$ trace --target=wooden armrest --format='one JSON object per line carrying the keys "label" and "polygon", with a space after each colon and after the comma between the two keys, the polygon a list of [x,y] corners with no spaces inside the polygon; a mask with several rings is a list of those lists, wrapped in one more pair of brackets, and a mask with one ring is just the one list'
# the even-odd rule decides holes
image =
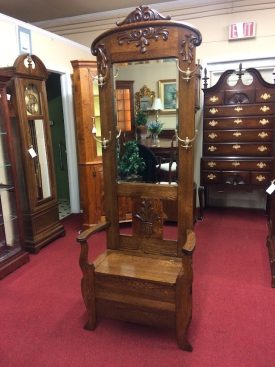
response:
{"label": "wooden armrest", "polygon": [[100,231],[109,227],[110,226],[110,222],[104,222],[106,223],[102,223],[89,228],[80,233],[78,237],[77,238],[77,242],[81,243],[86,242],[91,235],[96,233]]}
{"label": "wooden armrest", "polygon": [[195,248],[196,242],[195,234],[193,230],[187,230],[187,237],[186,242],[182,248],[184,255],[192,255],[192,252],[193,254]]}

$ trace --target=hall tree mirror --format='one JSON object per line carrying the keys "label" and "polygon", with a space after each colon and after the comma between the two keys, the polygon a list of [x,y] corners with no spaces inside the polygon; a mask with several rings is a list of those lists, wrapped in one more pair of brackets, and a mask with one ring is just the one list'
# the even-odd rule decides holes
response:
{"label": "hall tree mirror", "polygon": [[[170,161],[174,158],[176,165],[176,151],[171,151],[177,149],[176,143],[171,147],[173,136],[177,127],[177,116],[178,72],[176,58],[163,59],[117,63],[113,64],[114,85],[116,90],[115,97],[115,113],[117,117],[117,131],[121,133],[117,141],[117,156],[118,182],[125,181],[151,183],[158,185],[168,184],[169,167]],[[176,223],[177,204],[176,200],[163,200],[164,215],[164,221]],[[136,117],[141,110],[146,120],[146,132],[143,139],[137,134]],[[156,121],[161,124],[161,135],[156,144],[147,128],[150,124]],[[121,206],[125,205],[132,209],[132,198],[120,198]],[[154,110],[154,104],[157,99],[161,101],[161,110]],[[126,227],[121,225],[121,233],[129,232],[130,222]],[[173,171],[173,185],[177,185],[176,173]],[[128,221],[132,219],[131,212],[128,208]],[[170,235],[169,231],[163,234],[165,239]],[[124,87],[122,96],[120,86],[127,86],[128,90]],[[167,170],[162,172],[160,168],[165,166]],[[173,94],[169,91],[173,87]]]}
{"label": "hall tree mirror", "polygon": [[[159,115],[159,120],[163,123],[162,130],[173,130],[176,128],[177,116],[176,118],[177,96],[178,72],[176,60],[175,58],[168,58],[166,59],[151,60],[141,61],[135,61],[127,63],[115,63],[113,66],[114,81],[117,88],[121,83],[132,82],[132,108],[134,112],[131,123],[133,126],[135,123],[135,116],[138,111],[143,111],[146,115],[148,123],[155,120],[157,111],[153,109],[154,99],[159,98],[162,104],[161,109],[158,111]],[[172,88],[174,89],[175,93],[171,93]],[[117,116],[119,115],[119,111],[117,109]]]}

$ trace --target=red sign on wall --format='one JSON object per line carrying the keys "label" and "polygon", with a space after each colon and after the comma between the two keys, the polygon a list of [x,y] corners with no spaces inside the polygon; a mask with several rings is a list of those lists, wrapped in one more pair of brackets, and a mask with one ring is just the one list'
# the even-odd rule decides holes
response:
{"label": "red sign on wall", "polygon": [[255,37],[256,32],[256,24],[253,20],[252,22],[243,22],[231,24],[229,26],[229,40],[234,40],[247,38],[251,38]]}

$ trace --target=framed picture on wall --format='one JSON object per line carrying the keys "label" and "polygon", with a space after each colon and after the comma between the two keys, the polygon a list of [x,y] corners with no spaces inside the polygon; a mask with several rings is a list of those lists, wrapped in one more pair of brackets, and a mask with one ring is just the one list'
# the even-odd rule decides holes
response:
{"label": "framed picture on wall", "polygon": [[160,111],[160,113],[174,113],[176,112],[177,104],[177,90],[176,79],[168,79],[166,80],[159,80],[158,82],[159,96],[163,104],[163,111]]}
{"label": "framed picture on wall", "polygon": [[32,47],[31,32],[30,30],[20,26],[18,26],[18,35],[19,53],[22,54],[26,54],[24,53],[32,54]]}

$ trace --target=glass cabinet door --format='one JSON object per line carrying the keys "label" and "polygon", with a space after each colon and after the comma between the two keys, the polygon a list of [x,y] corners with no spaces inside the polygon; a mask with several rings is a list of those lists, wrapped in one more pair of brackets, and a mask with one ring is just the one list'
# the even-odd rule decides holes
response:
{"label": "glass cabinet door", "polygon": [[28,255],[22,249],[22,231],[21,220],[18,216],[19,210],[19,206],[15,182],[15,172],[12,146],[12,140],[10,136],[7,94],[5,89],[1,82],[0,97],[0,279],[20,265],[28,260]]}

